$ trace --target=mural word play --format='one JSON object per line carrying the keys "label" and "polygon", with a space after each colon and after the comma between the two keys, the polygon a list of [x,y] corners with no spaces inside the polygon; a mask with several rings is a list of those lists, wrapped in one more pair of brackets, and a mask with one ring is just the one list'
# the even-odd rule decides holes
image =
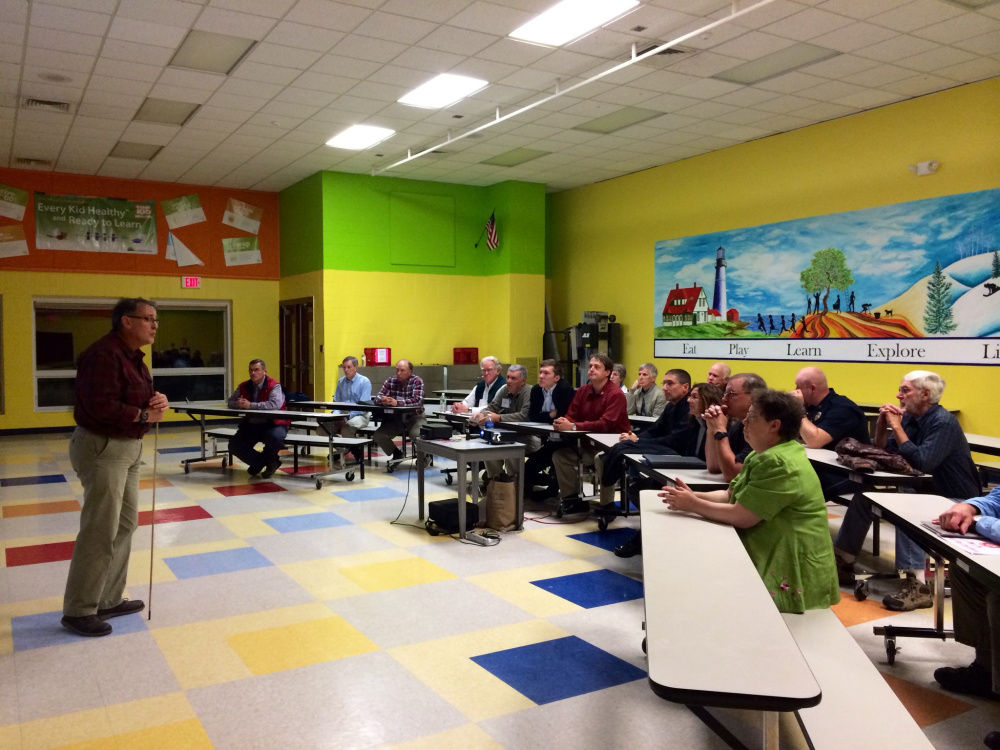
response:
{"label": "mural word play", "polygon": [[670,240],[655,242],[655,288],[654,349],[655,357],[913,363],[1000,365],[1000,188]]}

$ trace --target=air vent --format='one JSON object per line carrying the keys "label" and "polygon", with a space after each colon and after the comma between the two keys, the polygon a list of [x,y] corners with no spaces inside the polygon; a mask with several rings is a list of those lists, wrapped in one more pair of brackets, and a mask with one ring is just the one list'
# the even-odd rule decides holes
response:
{"label": "air vent", "polygon": [[22,108],[36,110],[52,112],[67,113],[71,113],[71,103],[64,102],[44,100],[27,97],[22,100]]}
{"label": "air vent", "polygon": [[[656,56],[678,55],[685,54],[690,50],[678,47],[671,47],[656,53]],[[637,50],[636,55],[640,56],[664,44],[663,41],[649,45],[641,50]]]}
{"label": "air vent", "polygon": [[30,158],[18,157],[15,161],[15,165],[26,167],[52,167],[54,163],[50,160],[36,159]]}

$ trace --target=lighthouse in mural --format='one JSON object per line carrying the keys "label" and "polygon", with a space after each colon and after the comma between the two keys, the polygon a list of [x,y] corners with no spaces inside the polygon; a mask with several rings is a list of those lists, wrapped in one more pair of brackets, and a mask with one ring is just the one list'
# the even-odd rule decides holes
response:
{"label": "lighthouse in mural", "polygon": [[726,279],[726,271],[725,248],[720,246],[717,250],[716,268],[713,301],[712,307],[722,316],[726,316],[727,308]]}

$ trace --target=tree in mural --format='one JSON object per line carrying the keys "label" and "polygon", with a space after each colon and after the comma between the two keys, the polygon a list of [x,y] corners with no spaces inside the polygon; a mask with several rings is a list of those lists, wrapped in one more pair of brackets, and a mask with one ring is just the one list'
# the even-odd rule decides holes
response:
{"label": "tree in mural", "polygon": [[957,325],[953,321],[949,291],[952,285],[941,269],[940,262],[936,262],[934,271],[931,276],[927,286],[927,303],[924,316],[924,326],[927,334],[946,334],[956,329]]}
{"label": "tree in mural", "polygon": [[850,270],[847,266],[845,256],[841,250],[831,247],[816,252],[812,259],[810,267],[802,271],[800,275],[802,286],[809,293],[823,292],[823,310],[824,314],[828,312],[827,300],[833,288],[845,291],[855,282]]}
{"label": "tree in mural", "polygon": [[1000,278],[1000,250],[994,250],[993,253],[992,265],[991,278]]}

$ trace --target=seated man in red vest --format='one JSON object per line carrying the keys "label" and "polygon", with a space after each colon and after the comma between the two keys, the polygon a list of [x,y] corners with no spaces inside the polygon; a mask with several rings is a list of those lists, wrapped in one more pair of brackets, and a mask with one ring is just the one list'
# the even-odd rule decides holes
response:
{"label": "seated man in red vest", "polygon": [[[247,415],[241,422],[235,435],[228,441],[231,454],[248,465],[248,472],[252,477],[260,473],[262,478],[270,478],[281,465],[278,453],[284,446],[284,440],[291,420],[252,416]],[[250,380],[241,383],[230,397],[228,403],[229,408],[255,410],[285,410],[285,401],[281,386],[277,381],[267,375],[264,360],[254,359],[249,364]],[[258,442],[263,443],[263,451],[257,451],[255,447]]]}

